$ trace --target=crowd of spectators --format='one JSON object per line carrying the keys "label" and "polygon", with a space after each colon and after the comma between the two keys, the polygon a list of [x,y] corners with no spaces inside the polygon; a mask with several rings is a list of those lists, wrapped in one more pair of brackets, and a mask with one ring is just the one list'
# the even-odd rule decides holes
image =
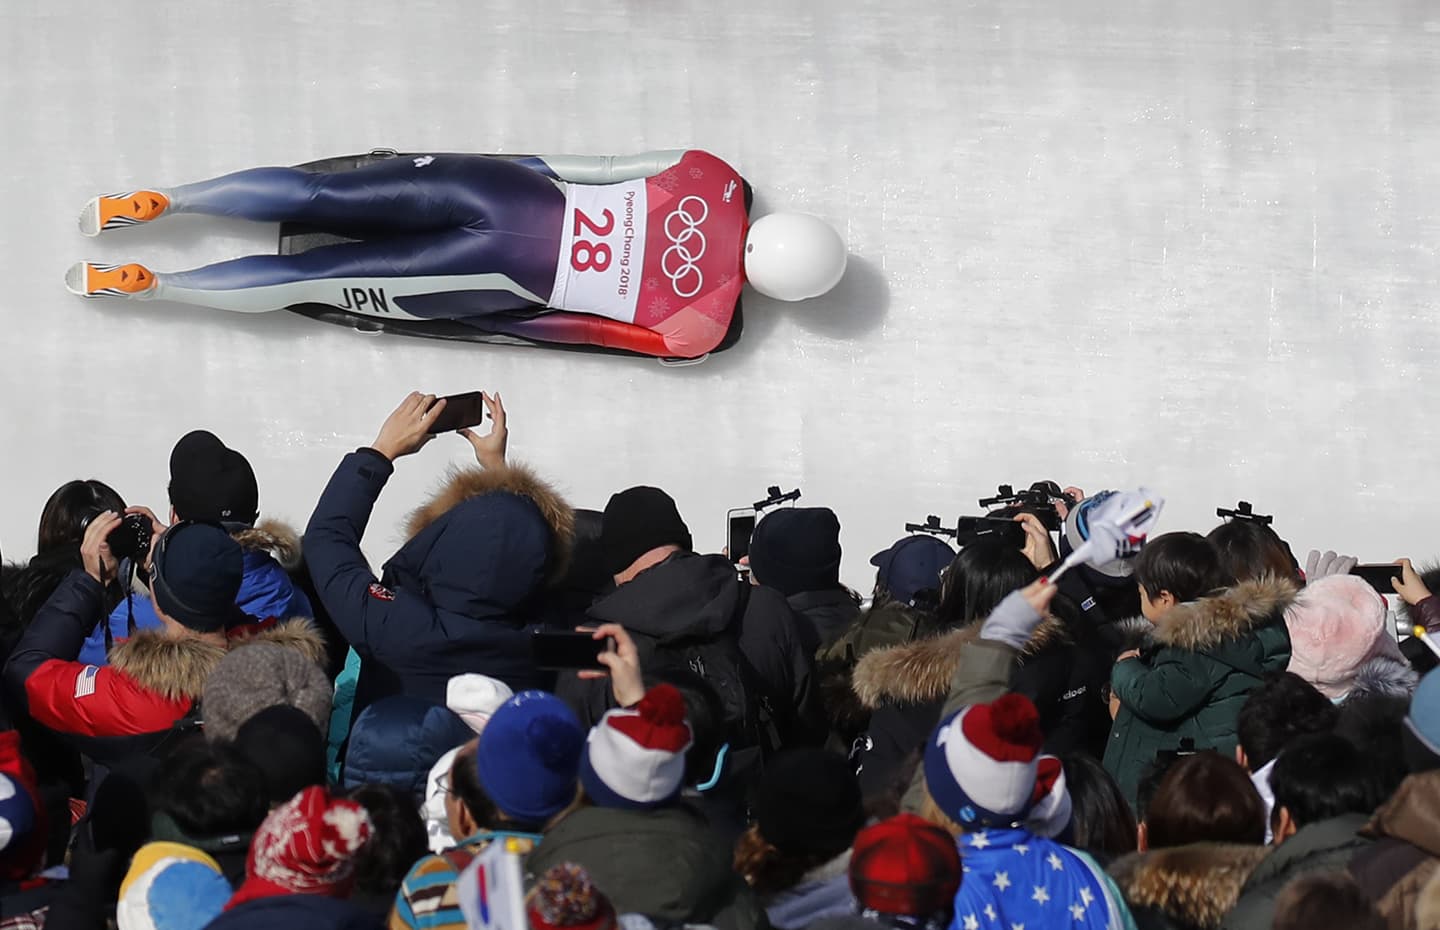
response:
{"label": "crowd of spectators", "polygon": [[1243,508],[1211,530],[1153,535],[1135,555],[1055,574],[1108,494],[1068,489],[1003,505],[988,515],[1020,529],[948,539],[929,531],[874,542],[875,588],[858,594],[840,583],[843,507],[780,507],[761,515],[744,560],[695,551],[685,517],[659,487],[619,489],[601,511],[577,510],[540,474],[510,460],[504,404],[487,394],[490,430],[463,430],[477,463],[452,472],[407,521],[404,544],[375,572],[360,548],[374,505],[398,463],[427,445],[444,401],[413,393],[386,419],[373,443],[342,458],[301,533],[260,513],[263,496],[249,459],[204,430],[180,437],[169,458],[168,509],[133,506],[102,480],[68,480],[42,505],[34,557],[0,572],[0,930],[194,930],[514,927],[510,906],[533,928],[873,930],[1440,928],[1440,672],[1424,631],[1440,632],[1439,574],[1400,561],[1381,591],[1334,552],[1311,552],[1303,567],[1270,521]]}

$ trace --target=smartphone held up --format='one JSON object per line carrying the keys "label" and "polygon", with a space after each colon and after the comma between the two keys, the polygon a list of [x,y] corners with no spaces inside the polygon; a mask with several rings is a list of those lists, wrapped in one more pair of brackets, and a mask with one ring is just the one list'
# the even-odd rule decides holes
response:
{"label": "smartphone held up", "polygon": [[451,432],[476,426],[482,424],[487,416],[484,392],[474,391],[437,398],[437,403],[441,400],[445,401],[445,406],[428,430],[432,434]]}
{"label": "smartphone held up", "polygon": [[742,559],[747,558],[758,515],[754,509],[744,508],[731,510],[727,514],[727,551],[731,562],[738,565]]}
{"label": "smartphone held up", "polygon": [[605,670],[606,666],[599,658],[603,653],[616,651],[615,638],[605,637],[597,639],[588,631],[569,631],[537,630],[531,634],[531,650],[532,658],[539,669],[550,671],[585,670]]}
{"label": "smartphone held up", "polygon": [[1361,578],[1382,595],[1395,595],[1395,589],[1392,584],[1392,580],[1401,580],[1403,576],[1403,569],[1401,565],[1390,563],[1379,563],[1377,564],[1359,564],[1354,566],[1350,573]]}

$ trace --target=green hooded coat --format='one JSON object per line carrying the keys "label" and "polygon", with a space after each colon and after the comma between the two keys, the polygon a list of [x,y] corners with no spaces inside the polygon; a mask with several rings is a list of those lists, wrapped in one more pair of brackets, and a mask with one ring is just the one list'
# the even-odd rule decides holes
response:
{"label": "green hooded coat", "polygon": [[1286,670],[1292,650],[1283,612],[1298,592],[1292,583],[1270,577],[1242,583],[1219,594],[1175,606],[1156,623],[1151,642],[1142,648],[1140,657],[1116,663],[1110,685],[1120,704],[1104,757],[1104,766],[1116,779],[1133,808],[1142,773],[1160,752],[1179,750],[1184,739],[1192,739],[1196,750],[1212,749],[1232,757],[1236,748],[1236,718],[1248,692],[1260,684],[1265,674]]}

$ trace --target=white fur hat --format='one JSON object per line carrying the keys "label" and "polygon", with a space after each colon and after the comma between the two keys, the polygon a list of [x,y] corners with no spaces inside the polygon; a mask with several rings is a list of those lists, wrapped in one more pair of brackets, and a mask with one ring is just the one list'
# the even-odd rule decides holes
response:
{"label": "white fur hat", "polygon": [[1285,619],[1291,638],[1292,654],[1288,670],[1303,678],[1332,700],[1345,697],[1355,685],[1357,673],[1368,660],[1384,657],[1404,662],[1396,641],[1387,628],[1385,602],[1379,593],[1360,577],[1351,575],[1331,575],[1309,582],[1286,612]]}
{"label": "white fur hat", "polygon": [[457,715],[477,734],[483,730],[493,712],[514,695],[513,690],[503,682],[491,677],[474,673],[466,673],[449,678],[446,691],[446,706]]}

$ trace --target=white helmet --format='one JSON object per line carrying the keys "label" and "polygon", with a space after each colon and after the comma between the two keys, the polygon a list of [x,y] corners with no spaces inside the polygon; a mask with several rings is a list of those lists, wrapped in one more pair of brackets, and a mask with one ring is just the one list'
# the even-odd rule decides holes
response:
{"label": "white helmet", "polygon": [[763,295],[783,301],[799,301],[824,294],[836,285],[844,273],[847,257],[845,245],[838,233],[821,219],[807,214],[780,213],[763,216],[751,226],[745,244],[744,264],[747,281]]}

